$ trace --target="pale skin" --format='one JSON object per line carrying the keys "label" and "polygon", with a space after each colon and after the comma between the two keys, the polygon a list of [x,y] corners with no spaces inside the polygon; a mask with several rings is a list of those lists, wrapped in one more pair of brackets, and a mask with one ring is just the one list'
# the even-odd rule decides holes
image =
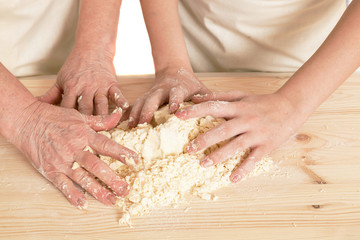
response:
{"label": "pale skin", "polygon": [[76,35],[75,45],[71,53],[59,72],[55,85],[44,95],[39,98],[41,101],[49,103],[57,103],[61,101],[61,106],[68,108],[76,108],[82,113],[88,115],[96,114],[99,115],[104,115],[108,114],[108,100],[110,100],[125,111],[130,105],[121,92],[116,76],[113,60],[115,54],[117,30],[121,0],[111,0],[106,2],[95,0],[88,0],[86,1],[81,1],[80,12]]}
{"label": "pale skin", "polygon": [[[82,1],[75,46],[71,54],[60,71],[56,84],[43,96],[36,98],[0,63],[0,86],[7,86],[0,88],[0,134],[22,151],[29,161],[40,173],[57,187],[74,206],[84,209],[87,205],[87,200],[82,190],[75,186],[76,183],[95,198],[106,205],[111,205],[115,204],[117,197],[123,197],[129,193],[128,183],[107,166],[96,154],[109,156],[126,164],[126,158],[132,158],[137,162],[138,157],[136,153],[122,146],[95,131],[108,130],[116,126],[122,116],[121,108],[108,116],[108,96],[118,106],[126,109],[128,105],[119,88],[112,62],[112,58],[115,52],[116,32],[121,1],[115,0],[107,1],[107,5],[98,0]],[[84,150],[87,145],[94,150],[94,154]],[[61,107],[49,104],[61,101]],[[104,116],[89,116],[94,112]],[[75,161],[80,167],[72,169]],[[101,180],[107,187],[103,186],[95,177]],[[79,112],[72,108],[78,106]],[[79,101],[78,96],[83,96]]]}
{"label": "pale skin", "polygon": [[[360,0],[354,0],[349,6],[336,26],[322,45],[306,63],[278,90],[272,94],[260,95],[247,93],[239,91],[225,92],[214,92],[205,94],[195,95],[193,89],[198,89],[199,83],[194,81],[185,93],[191,93],[181,100],[191,99],[196,105],[177,111],[175,115],[181,119],[186,119],[211,115],[229,120],[201,135],[189,144],[188,152],[193,153],[227,139],[234,137],[230,142],[201,160],[201,166],[209,167],[226,160],[240,151],[250,148],[252,152],[242,164],[233,170],[230,179],[234,182],[238,182],[254,168],[255,164],[295,133],[317,107],[351,75],[360,64],[360,30],[359,26],[360,6]],[[156,73],[156,79],[153,87],[144,95],[156,98],[151,101],[157,103],[156,108],[139,103],[142,110],[129,114],[135,119],[141,119],[148,121],[157,107],[167,100],[173,105],[166,89],[183,86],[190,81],[184,81],[180,78],[177,86],[170,86],[168,78],[173,78],[168,72],[173,72],[182,67],[188,71],[187,76],[193,76],[179,20],[177,8],[177,0],[170,0],[166,1],[158,0],[149,1],[143,0],[141,3],[151,43]],[[164,93],[163,94],[151,95],[155,91]]]}

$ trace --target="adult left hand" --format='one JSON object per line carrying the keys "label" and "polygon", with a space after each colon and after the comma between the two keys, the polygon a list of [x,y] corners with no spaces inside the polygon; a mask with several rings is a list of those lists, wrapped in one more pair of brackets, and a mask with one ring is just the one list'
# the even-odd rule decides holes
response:
{"label": "adult left hand", "polygon": [[108,114],[108,98],[119,107],[125,110],[129,107],[129,103],[122,94],[117,80],[113,62],[113,58],[112,54],[97,50],[87,51],[75,48],[70,55],[62,67],[58,74],[57,80],[55,84],[47,93],[42,96],[38,97],[40,101],[53,104],[61,101],[61,106],[68,108],[77,108],[80,113],[88,115],[96,114],[99,115],[104,115]]}
{"label": "adult left hand", "polygon": [[256,162],[260,161],[263,157],[288,139],[302,124],[306,120],[306,116],[297,113],[297,109],[289,100],[277,93],[264,95],[259,95],[249,94],[238,91],[233,91],[229,92],[215,92],[200,96],[194,96],[192,99],[194,103],[200,103],[177,111],[176,116],[181,119],[186,119],[210,115],[217,118],[224,118],[228,120],[199,136],[190,143],[187,150],[190,154],[211,146],[227,139],[232,138],[227,144],[213,152],[200,161],[203,167],[209,167],[213,165],[224,161],[244,150],[250,148],[251,152],[241,165],[235,168],[230,177],[231,181],[236,182],[240,180],[254,169]]}

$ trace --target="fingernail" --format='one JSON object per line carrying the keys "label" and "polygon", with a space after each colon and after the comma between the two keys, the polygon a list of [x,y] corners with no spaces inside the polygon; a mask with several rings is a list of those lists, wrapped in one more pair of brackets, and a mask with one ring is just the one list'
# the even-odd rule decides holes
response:
{"label": "fingernail", "polygon": [[178,117],[184,117],[188,114],[187,113],[185,110],[181,109],[182,110],[179,110],[174,114]]}
{"label": "fingernail", "polygon": [[127,196],[129,194],[130,190],[130,186],[128,185],[124,186],[124,187],[120,189],[120,192],[123,193],[119,196],[123,197]]}
{"label": "fingernail", "polygon": [[134,123],[134,118],[133,117],[129,117],[128,125],[129,127],[133,127]]}
{"label": "fingernail", "polygon": [[188,146],[187,145],[186,150],[188,153],[195,152],[197,151],[197,146],[194,142],[190,142]]}
{"label": "fingernail", "polygon": [[80,209],[87,209],[88,207],[88,203],[86,199],[79,198],[77,201],[78,207]]}
{"label": "fingernail", "polygon": [[171,103],[170,107],[170,111],[173,112],[178,108],[178,104],[176,103]]}
{"label": "fingernail", "polygon": [[206,158],[202,161],[202,166],[206,168],[211,166],[215,163],[210,159]]}
{"label": "fingernail", "polygon": [[231,176],[233,177],[231,178],[233,182],[237,182],[241,180],[241,176],[239,175],[233,175],[235,176]]}
{"label": "fingernail", "polygon": [[114,205],[115,204],[117,199],[115,195],[111,194],[110,193],[107,197],[108,200]]}

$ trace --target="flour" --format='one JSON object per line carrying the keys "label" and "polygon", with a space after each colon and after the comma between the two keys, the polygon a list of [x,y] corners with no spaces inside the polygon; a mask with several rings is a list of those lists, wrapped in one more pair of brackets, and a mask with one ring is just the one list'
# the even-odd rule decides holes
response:
{"label": "flour", "polygon": [[[119,221],[120,224],[127,224],[131,226],[130,218],[134,215],[141,215],[149,212],[154,209],[166,206],[174,206],[186,200],[185,195],[190,193],[207,200],[217,200],[212,191],[231,184],[229,177],[233,168],[241,161],[247,153],[242,152],[227,161],[208,168],[202,168],[198,161],[227,142],[220,143],[195,154],[186,154],[186,148],[189,142],[208,130],[226,120],[216,119],[210,116],[191,119],[184,121],[169,113],[168,105],[155,112],[154,118],[150,124],[141,124],[131,130],[127,128],[127,120],[111,131],[101,133],[122,145],[137,152],[140,157],[139,164],[125,165],[119,161],[106,156],[99,156],[104,162],[120,176],[125,178],[131,188],[129,195],[124,198],[119,198],[116,205],[122,209],[123,215]],[[272,168],[272,159],[264,158],[248,176],[255,176]]]}

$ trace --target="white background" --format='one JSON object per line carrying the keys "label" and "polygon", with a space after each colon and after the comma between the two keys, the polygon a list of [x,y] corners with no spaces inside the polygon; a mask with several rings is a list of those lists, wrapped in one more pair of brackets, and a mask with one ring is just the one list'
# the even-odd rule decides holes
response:
{"label": "white background", "polygon": [[150,44],[145,25],[142,14],[139,0],[123,0],[121,8],[117,39],[117,48],[114,62],[117,74],[119,75],[148,74],[154,73],[153,61],[152,60]]}

